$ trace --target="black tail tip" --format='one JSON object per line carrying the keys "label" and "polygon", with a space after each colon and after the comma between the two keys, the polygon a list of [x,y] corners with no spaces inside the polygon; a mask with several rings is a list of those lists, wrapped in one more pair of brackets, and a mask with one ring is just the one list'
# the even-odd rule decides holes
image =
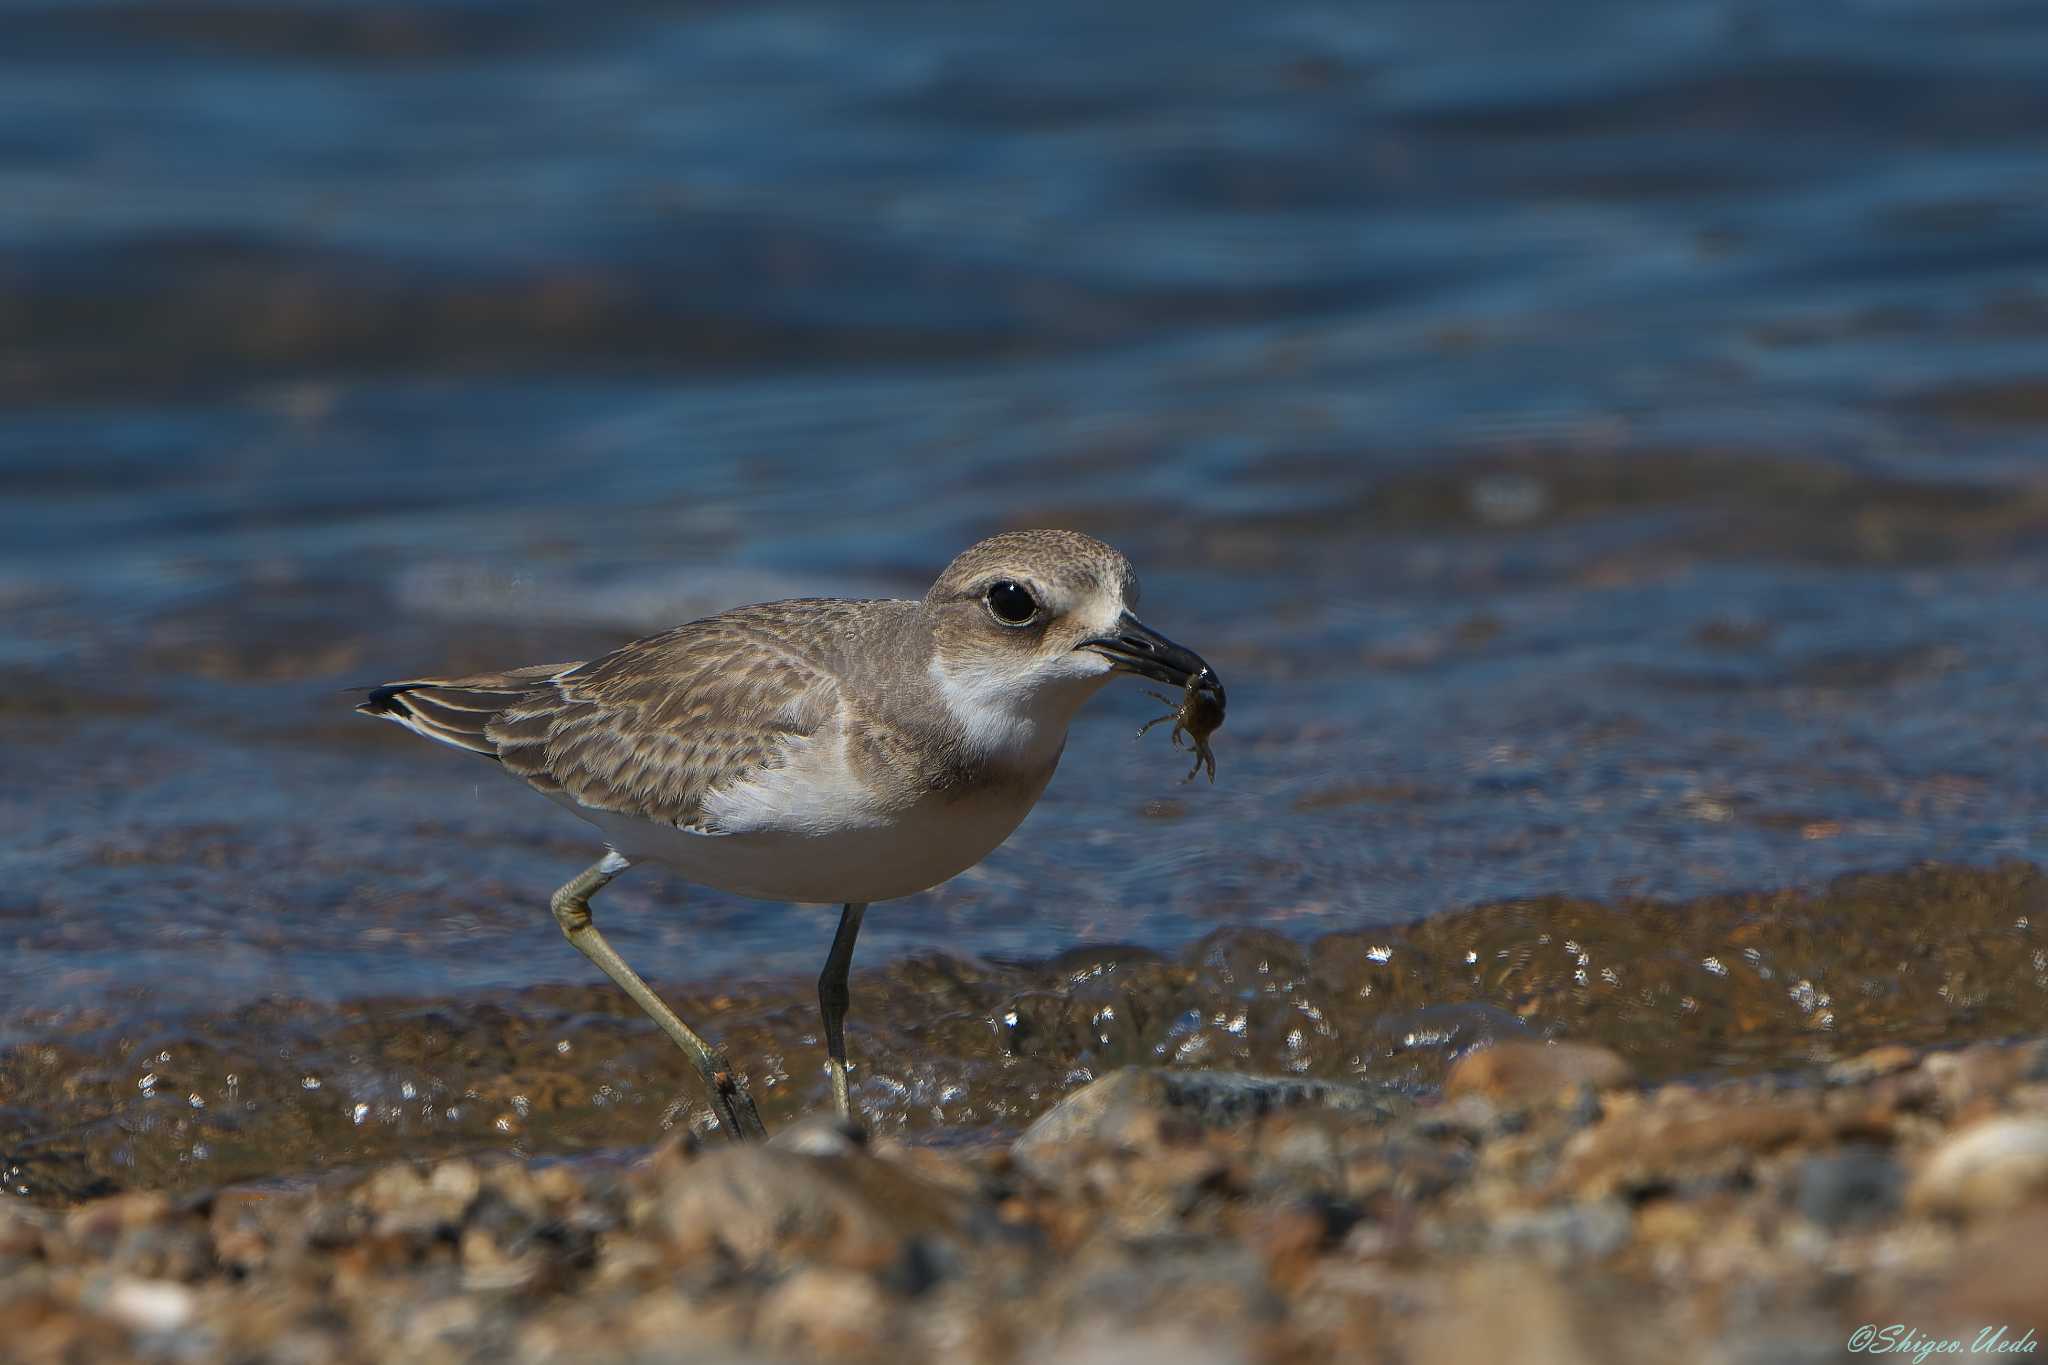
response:
{"label": "black tail tip", "polygon": [[353,708],[356,712],[372,716],[390,716],[398,713],[400,708],[394,705],[394,700],[416,684],[399,683],[381,685],[369,688],[367,697]]}

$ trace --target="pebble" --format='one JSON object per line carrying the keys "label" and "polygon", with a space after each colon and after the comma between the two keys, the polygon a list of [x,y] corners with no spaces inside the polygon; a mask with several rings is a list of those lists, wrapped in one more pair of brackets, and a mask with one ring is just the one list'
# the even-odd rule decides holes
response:
{"label": "pebble", "polygon": [[1964,1049],[1930,1054],[1921,1067],[1932,1079],[1942,1103],[1952,1113],[1962,1113],[1981,1097],[2002,1092],[2022,1077],[2032,1059],[2028,1050],[1989,1044],[1979,1044]]}
{"label": "pebble", "polygon": [[1749,1104],[1729,1105],[1690,1095],[1676,1103],[1639,1106],[1623,1110],[1579,1131],[1565,1146],[1552,1189],[1584,1198],[1667,1185],[1682,1178],[1722,1178],[1748,1167],[1757,1158],[1800,1143],[1823,1143],[1831,1131],[1828,1123],[1809,1100],[1764,1099]]}
{"label": "pebble", "polygon": [[767,1145],[772,1149],[808,1156],[845,1156],[863,1149],[868,1141],[863,1131],[830,1113],[816,1113],[805,1117],[779,1131],[769,1138]]}
{"label": "pebble", "polygon": [[1983,1120],[1948,1136],[1929,1154],[1912,1185],[1909,1201],[1916,1209],[1958,1215],[1996,1212],[2048,1194],[2048,1118],[2001,1116]]}
{"label": "pebble", "polygon": [[1023,1167],[1048,1175],[1065,1166],[1071,1158],[1096,1145],[1142,1145],[1156,1138],[1159,1123],[1167,1118],[1199,1127],[1223,1127],[1289,1111],[1324,1109],[1369,1117],[1385,1117],[1397,1111],[1396,1103],[1374,1089],[1331,1081],[1212,1072],[1187,1072],[1127,1066],[1103,1076],[1070,1095],[1030,1125],[1010,1150]]}
{"label": "pebble", "polygon": [[1243,1341],[1235,1335],[1197,1332],[1183,1327],[1124,1328],[1099,1326],[1062,1335],[1028,1358],[1027,1365],[1252,1365],[1254,1357]]}
{"label": "pebble", "polygon": [[1600,1259],[1616,1253],[1630,1241],[1633,1221],[1628,1207],[1618,1199],[1608,1198],[1585,1203],[1564,1205],[1535,1211],[1504,1213],[1493,1223],[1490,1240],[1495,1250],[1514,1253],[1534,1253],[1547,1264],[1558,1268],[1579,1261]]}
{"label": "pebble", "polygon": [[1802,1217],[1825,1228],[1838,1229],[1883,1221],[1893,1216],[1901,1206],[1905,1174],[1888,1152],[1864,1146],[1852,1146],[1835,1153],[1806,1158],[1799,1168],[1795,1204]]}
{"label": "pebble", "polygon": [[892,1322],[892,1305],[871,1276],[844,1270],[812,1267],[795,1273],[770,1291],[760,1307],[756,1329],[763,1343],[774,1349],[799,1351],[808,1356],[834,1359],[877,1354],[896,1334]]}
{"label": "pebble", "polygon": [[672,1242],[685,1252],[719,1251],[742,1265],[764,1269],[807,1260],[842,1267],[881,1269],[902,1260],[916,1239],[953,1237],[963,1216],[957,1195],[865,1153],[817,1157],[752,1145],[711,1150],[674,1171],[659,1194],[658,1222]]}
{"label": "pebble", "polygon": [[1835,1084],[1855,1084],[1909,1069],[1919,1063],[1920,1055],[1911,1048],[1898,1044],[1885,1044],[1831,1064],[1825,1073],[1828,1080]]}
{"label": "pebble", "polygon": [[1972,1228],[1960,1249],[1949,1258],[1951,1276],[1928,1316],[1959,1323],[2002,1325],[2014,1339],[2031,1329],[2037,1341],[2032,1351],[2002,1353],[2007,1360],[2040,1359],[2048,1341],[2048,1266],[2044,1266],[2041,1249],[2048,1244],[2048,1206],[2036,1204],[2005,1216],[1985,1219]]}
{"label": "pebble", "polygon": [[45,1237],[45,1226],[50,1220],[47,1215],[12,1197],[0,1196],[0,1258],[33,1255],[42,1248]]}
{"label": "pebble", "polygon": [[1580,1326],[1582,1315],[1570,1292],[1554,1276],[1510,1260],[1494,1259],[1463,1269],[1450,1278],[1446,1293],[1412,1330],[1405,1358],[1419,1365],[1469,1365],[1484,1361],[1513,1361],[1520,1365],[1579,1365],[1612,1359],[1614,1353],[1601,1346],[1613,1333],[1591,1334]]}
{"label": "pebble", "polygon": [[135,1331],[151,1333],[169,1333],[182,1327],[192,1319],[195,1309],[195,1294],[184,1285],[171,1282],[124,1278],[115,1281],[107,1288],[102,1304],[107,1315]]}
{"label": "pebble", "polygon": [[1526,1104],[1575,1097],[1581,1088],[1605,1089],[1627,1084],[1634,1074],[1630,1064],[1614,1050],[1595,1044],[1564,1042],[1543,1043],[1517,1039],[1506,1039],[1460,1056],[1448,1073],[1443,1086],[1446,1097],[1477,1094],[1496,1103]]}

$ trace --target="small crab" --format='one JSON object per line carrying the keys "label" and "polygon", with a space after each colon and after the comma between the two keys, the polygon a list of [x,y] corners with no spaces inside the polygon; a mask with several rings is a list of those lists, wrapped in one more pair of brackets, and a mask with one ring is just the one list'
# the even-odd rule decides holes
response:
{"label": "small crab", "polygon": [[[1168,720],[1176,721],[1170,736],[1175,748],[1192,747],[1196,761],[1184,781],[1191,781],[1197,773],[1205,770],[1211,783],[1215,780],[1215,758],[1206,738],[1223,725],[1226,699],[1221,685],[1212,672],[1205,670],[1189,678],[1179,701],[1167,694],[1148,690],[1148,694],[1176,709],[1147,722],[1137,733],[1140,738],[1158,724]],[[1183,746],[1182,735],[1188,736],[1189,744]]]}

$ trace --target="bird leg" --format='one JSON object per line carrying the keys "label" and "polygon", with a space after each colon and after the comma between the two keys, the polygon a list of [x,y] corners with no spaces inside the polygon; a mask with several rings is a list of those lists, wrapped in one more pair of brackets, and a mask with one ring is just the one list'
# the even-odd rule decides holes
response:
{"label": "bird leg", "polygon": [[818,983],[819,996],[828,1054],[828,1066],[837,1112],[842,1120],[853,1121],[850,1099],[843,1024],[850,1001],[848,978],[855,943],[866,907],[866,903],[847,903]]}
{"label": "bird leg", "polygon": [[687,1026],[619,956],[593,923],[588,900],[630,864],[613,851],[553,893],[550,906],[567,939],[630,996],[690,1058],[703,1079],[726,1133],[735,1141],[766,1138],[766,1130],[743,1083],[723,1052]]}

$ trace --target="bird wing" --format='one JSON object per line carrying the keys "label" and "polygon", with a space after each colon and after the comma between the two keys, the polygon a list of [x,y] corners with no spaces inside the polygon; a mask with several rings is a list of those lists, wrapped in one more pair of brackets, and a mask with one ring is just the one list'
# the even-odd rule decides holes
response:
{"label": "bird wing", "polygon": [[619,812],[706,834],[727,833],[705,814],[713,794],[785,764],[793,743],[818,732],[840,714],[843,697],[836,675],[807,656],[786,624],[786,604],[766,604],[700,620],[627,645],[609,655],[539,679],[488,717],[480,735],[507,769],[547,794],[563,796],[587,808]]}

